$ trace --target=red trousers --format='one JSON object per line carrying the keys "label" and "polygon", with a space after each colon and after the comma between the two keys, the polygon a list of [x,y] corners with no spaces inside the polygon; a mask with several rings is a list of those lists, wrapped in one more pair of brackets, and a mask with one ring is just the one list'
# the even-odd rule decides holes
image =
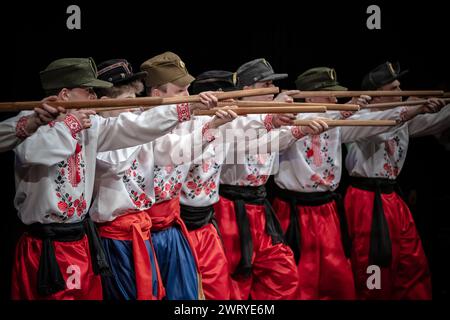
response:
{"label": "red trousers", "polygon": [[349,187],[345,199],[345,204],[350,236],[352,240],[352,263],[357,295],[358,299],[431,299],[431,283],[427,260],[411,214],[406,204],[395,192],[381,195],[384,213],[388,224],[392,248],[392,261],[390,268],[381,268],[381,289],[369,289],[367,283],[369,277],[375,273],[372,271],[368,272],[369,262],[368,258],[370,246],[370,236],[372,220],[372,212],[374,200],[374,192],[358,189],[354,187]]}
{"label": "red trousers", "polygon": [[92,266],[88,241],[85,235],[81,240],[70,242],[53,242],[54,246],[56,259],[66,284],[66,289],[48,296],[40,296],[37,292],[37,277],[42,245],[42,240],[24,234],[19,240],[16,248],[15,257],[12,274],[12,300],[36,300],[40,299],[57,300],[102,300],[103,297],[102,292],[101,277],[94,274]]}
{"label": "red trousers", "polygon": [[[298,286],[295,298],[300,299],[326,300],[333,299],[355,299],[355,294],[354,283],[350,261],[345,257],[341,239],[340,224],[337,212],[336,203],[333,201],[322,205],[314,206],[297,206],[299,217],[301,239],[300,258],[297,268],[299,279]],[[283,232],[286,232],[290,222],[290,204],[276,197],[273,203],[273,207],[280,222]]]}
{"label": "red trousers", "polygon": [[[253,243],[252,268],[252,273],[250,277],[245,279],[232,279],[232,291],[231,295],[232,299],[246,299],[251,298],[257,300],[291,299],[295,296],[298,280],[295,263],[292,251],[287,245],[280,243],[276,244],[272,244],[272,239],[265,231],[265,209],[263,205],[256,205],[246,204],[245,206],[249,221],[251,236]],[[235,213],[234,202],[221,196],[219,202],[214,205],[216,217],[224,244],[230,275],[234,272],[239,262],[241,256],[240,249],[240,241],[238,228]]]}
{"label": "red trousers", "polygon": [[195,230],[189,231],[189,235],[198,259],[199,268],[202,279],[202,285],[205,298],[209,300],[229,300],[231,297],[231,279],[228,270],[228,264],[223,245],[216,229],[211,223]]}

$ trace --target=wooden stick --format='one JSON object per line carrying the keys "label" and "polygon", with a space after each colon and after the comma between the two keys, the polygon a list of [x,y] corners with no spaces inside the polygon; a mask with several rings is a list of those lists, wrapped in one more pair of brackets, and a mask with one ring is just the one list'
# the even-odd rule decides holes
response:
{"label": "wooden stick", "polygon": [[[71,101],[65,101],[49,102],[49,106],[59,106],[68,109],[79,109],[86,108],[90,109],[97,108],[110,108],[114,107],[119,108],[141,106],[155,106],[175,104],[200,102],[200,98],[197,94],[190,96],[183,96],[166,98],[156,97],[149,97],[122,99],[103,99],[93,100]],[[263,88],[231,91],[227,92],[214,92],[214,95],[220,100],[245,97],[271,94],[275,94],[279,92],[279,87],[273,87],[271,88]],[[26,102],[4,102],[0,103],[0,111],[6,112],[13,111],[31,110],[42,105],[41,101],[28,101]]]}
{"label": "wooden stick", "polygon": [[[394,120],[324,120],[328,125],[333,127],[336,126],[394,126],[398,123]],[[294,125],[301,126],[308,126],[311,120],[294,120]]]}
{"label": "wooden stick", "polygon": [[258,106],[263,107],[301,107],[310,106],[308,107],[315,106],[323,106],[327,107],[327,111],[359,111],[360,109],[359,105],[353,104],[342,104],[322,103],[324,104],[318,103],[290,103],[275,101],[253,101],[247,100],[245,101],[224,102],[220,102],[217,104],[221,107],[232,105],[236,105],[240,107],[254,107]]}
{"label": "wooden stick", "polygon": [[377,91],[303,91],[296,95],[292,96],[294,98],[320,97],[357,97],[361,95],[367,95],[372,97],[379,96],[442,96],[444,93],[444,91],[423,91],[425,90],[417,91],[381,91],[375,90]]}
{"label": "wooden stick", "polygon": [[[369,104],[364,108],[381,108],[379,109],[386,108],[391,108],[403,106],[414,106],[421,105],[427,102],[429,100],[424,100],[419,100],[406,101],[398,102],[378,103],[373,104]],[[441,100],[443,100],[447,103],[450,103],[450,98],[445,98]]]}
{"label": "wooden stick", "polygon": [[[269,107],[253,106],[248,107],[241,107],[232,110],[238,115],[255,114],[263,114],[286,113],[323,113],[327,111],[327,108],[324,106],[313,106],[307,107],[309,106],[293,107]],[[219,108],[215,108],[208,110],[197,110],[193,113],[196,115],[206,115],[213,116],[218,109]]]}

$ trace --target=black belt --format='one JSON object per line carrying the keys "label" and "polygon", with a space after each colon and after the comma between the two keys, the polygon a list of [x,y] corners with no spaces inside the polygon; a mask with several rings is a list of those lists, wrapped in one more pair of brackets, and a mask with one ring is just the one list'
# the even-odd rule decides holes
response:
{"label": "black belt", "polygon": [[285,235],[286,242],[291,248],[294,254],[294,258],[298,264],[301,254],[301,238],[299,218],[299,213],[297,209],[297,205],[310,206],[318,206],[323,205],[332,201],[336,201],[338,217],[340,222],[341,240],[346,257],[350,257],[351,253],[351,242],[348,231],[347,220],[345,214],[345,210],[341,195],[334,192],[319,192],[307,193],[291,191],[277,187],[275,195],[290,204],[290,222]]}
{"label": "black belt", "polygon": [[189,231],[198,229],[210,223],[212,223],[217,229],[217,225],[214,216],[214,209],[213,205],[201,207],[196,207],[180,204],[180,215],[186,226]]}
{"label": "black belt", "polygon": [[393,192],[398,188],[395,180],[375,178],[351,177],[350,184],[354,187],[360,189],[374,192],[375,194],[373,206],[372,223],[371,227],[370,240],[369,263],[377,265],[381,267],[386,267],[390,266],[392,258],[392,245],[390,237],[388,224],[384,212],[381,196],[382,193],[389,194]]}
{"label": "black belt", "polygon": [[26,227],[28,233],[32,236],[42,240],[42,247],[38,270],[37,291],[39,295],[47,296],[63,290],[67,287],[58,265],[55,254],[54,247],[52,241],[67,242],[71,242],[81,240],[87,233],[89,244],[91,257],[94,273],[104,276],[109,276],[111,273],[101,242],[98,232],[93,222],[87,217],[84,221],[77,223],[60,223],[42,224],[36,223]]}
{"label": "black belt", "polygon": [[272,244],[282,243],[283,241],[282,229],[269,202],[266,198],[266,191],[264,186],[254,187],[227,185],[220,185],[219,190],[220,195],[234,201],[235,211],[239,232],[240,239],[241,257],[240,261],[236,269],[232,275],[233,278],[242,277],[248,277],[251,275],[252,267],[251,261],[253,250],[253,244],[250,230],[250,226],[245,206],[245,204],[252,204],[263,205],[265,209],[265,218],[266,222],[265,227],[265,232],[271,236]]}

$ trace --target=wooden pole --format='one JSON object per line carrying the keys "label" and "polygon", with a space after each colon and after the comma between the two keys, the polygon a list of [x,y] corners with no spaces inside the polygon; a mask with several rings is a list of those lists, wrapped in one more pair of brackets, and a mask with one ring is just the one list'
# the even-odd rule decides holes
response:
{"label": "wooden pole", "polygon": [[321,97],[357,97],[361,95],[367,95],[372,97],[379,96],[428,96],[433,97],[442,96],[444,93],[444,91],[438,91],[440,90],[433,91],[429,90],[427,91],[423,90],[409,91],[380,91],[377,90],[373,91],[303,91],[291,97],[296,98]]}
{"label": "wooden pole", "polygon": [[[68,109],[81,109],[85,108],[89,109],[100,108],[123,108],[147,106],[155,106],[175,104],[200,102],[200,98],[197,94],[190,96],[183,96],[166,98],[156,97],[147,97],[123,99],[101,99],[93,100],[67,101],[47,102],[51,106],[59,106]],[[273,87],[271,88],[263,88],[231,91],[227,92],[214,92],[214,95],[220,100],[271,94],[275,94],[279,92],[279,87]],[[27,110],[31,110],[37,107],[41,107],[42,101],[27,101],[25,102],[4,102],[0,103],[0,112],[7,112]]]}
{"label": "wooden pole", "polygon": [[[393,108],[403,106],[414,106],[421,105],[427,102],[428,100],[421,99],[421,100],[404,101],[400,102],[377,103],[373,104],[369,104],[363,108],[381,108],[379,109],[388,108]],[[441,100],[443,100],[447,103],[450,103],[450,98],[445,98]]]}
{"label": "wooden pole", "polygon": [[[235,113],[239,115],[254,114],[259,114],[292,113],[323,113],[327,111],[326,107],[315,106],[287,107],[270,107],[252,106],[247,107],[239,107],[235,109],[232,109]],[[213,116],[218,109],[214,108],[209,110],[197,110],[193,113],[196,115],[206,115]]]}
{"label": "wooden pole", "polygon": [[245,101],[223,102],[219,102],[218,106],[222,107],[230,105],[236,105],[239,107],[254,107],[258,106],[265,107],[301,107],[310,106],[308,107],[315,106],[326,106],[328,111],[360,111],[360,106],[356,104],[347,104],[317,103],[290,103],[275,101],[253,101],[247,100]]}
{"label": "wooden pole", "polygon": [[[398,123],[394,120],[322,120],[325,121],[328,125],[329,126],[333,127],[338,126],[394,126]],[[310,119],[312,120],[294,120],[294,125],[301,126],[305,126],[309,125],[310,121],[315,119]]]}

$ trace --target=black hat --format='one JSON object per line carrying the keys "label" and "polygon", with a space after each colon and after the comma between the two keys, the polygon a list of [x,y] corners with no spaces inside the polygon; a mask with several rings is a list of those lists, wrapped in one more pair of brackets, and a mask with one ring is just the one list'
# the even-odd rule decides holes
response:
{"label": "black hat", "polygon": [[392,82],[400,78],[408,72],[408,69],[400,73],[400,64],[397,62],[394,64],[388,61],[378,66],[369,72],[363,79],[361,86],[362,90],[376,90],[382,86]]}
{"label": "black hat", "polygon": [[257,82],[262,82],[271,80],[273,81],[283,79],[288,77],[288,74],[276,74],[271,66],[268,61],[262,58],[260,58],[248,62],[240,66],[237,71],[237,87],[242,88],[246,86],[252,85]]}
{"label": "black hat", "polygon": [[320,90],[327,91],[345,91],[348,89],[342,86],[337,82],[337,78],[335,69],[326,67],[317,67],[308,70],[298,76],[295,82],[297,89],[303,91],[316,91]]}
{"label": "black hat", "polygon": [[123,59],[113,59],[102,62],[98,66],[98,79],[99,79],[113,83],[115,85],[119,85],[128,83],[145,78],[147,74],[145,71],[136,73],[133,73],[131,64],[127,60]]}
{"label": "black hat", "polygon": [[192,84],[192,90],[193,94],[197,94],[201,92],[208,91],[218,91],[220,90],[225,91],[229,91],[236,90],[236,74],[228,71],[218,70],[210,70],[212,71],[207,71],[197,76],[195,81]]}

